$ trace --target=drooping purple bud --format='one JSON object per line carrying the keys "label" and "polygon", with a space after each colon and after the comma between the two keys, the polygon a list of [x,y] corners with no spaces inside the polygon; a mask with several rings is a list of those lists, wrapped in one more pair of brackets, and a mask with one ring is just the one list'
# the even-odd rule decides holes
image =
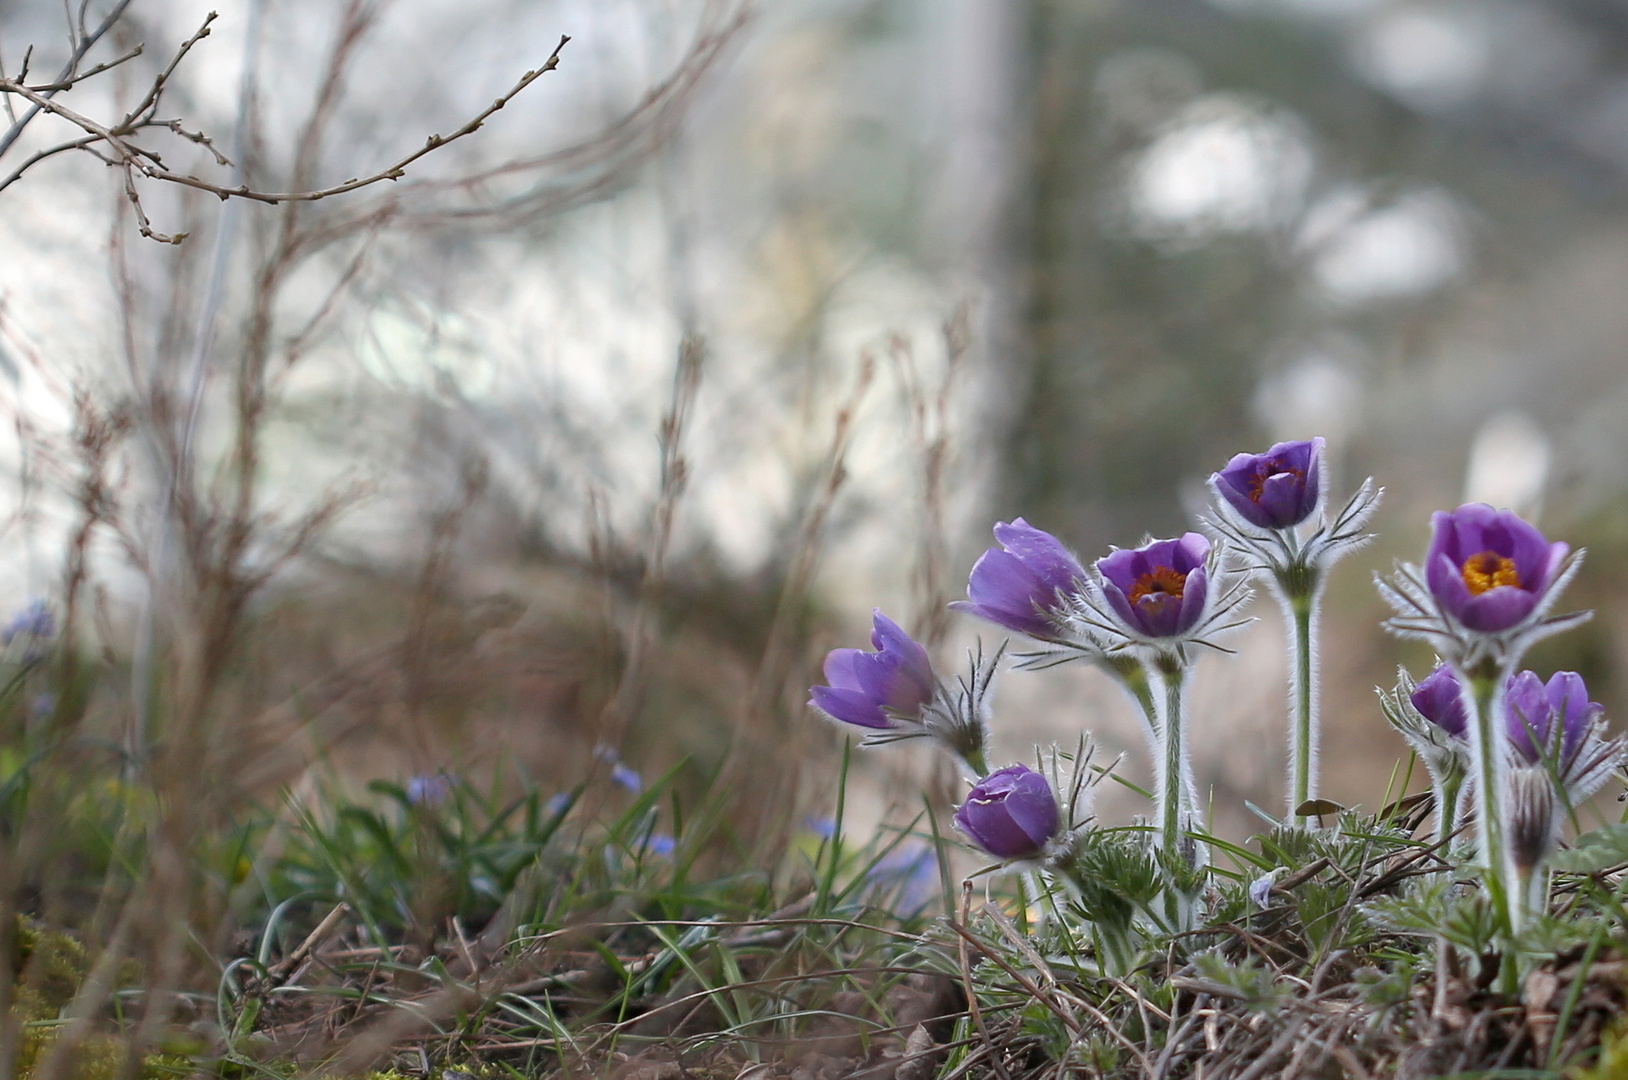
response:
{"label": "drooping purple bud", "polygon": [[972,789],[954,817],[956,825],[986,853],[1003,860],[1032,858],[1041,854],[1048,843],[1059,832],[1060,814],[1056,798],[1043,775],[1023,765],[1014,765],[996,771],[981,781]]}
{"label": "drooping purple bud", "polygon": [[810,704],[838,721],[873,729],[887,729],[895,726],[891,715],[914,716],[935,696],[935,680],[927,652],[887,616],[875,610],[872,640],[876,653],[850,648],[835,649],[825,658],[824,673],[829,685],[812,687]]}
{"label": "drooping purple bud", "polygon": [[975,563],[969,579],[968,600],[951,603],[952,609],[973,614],[1017,632],[1048,640],[1058,635],[1052,619],[1063,606],[1062,597],[1074,590],[1085,577],[1084,568],[1055,536],[1033,527],[1020,517],[1010,523],[997,523],[993,531],[1001,547],[988,549]]}
{"label": "drooping purple bud", "polygon": [[1409,699],[1414,708],[1425,718],[1450,735],[1460,739],[1467,739],[1468,716],[1463,697],[1463,686],[1450,665],[1442,664],[1416,686]]}
{"label": "drooping purple bud", "polygon": [[1232,458],[1224,469],[1211,477],[1214,488],[1239,515],[1256,526],[1272,529],[1289,529],[1306,520],[1317,508],[1320,496],[1321,462],[1324,440],[1319,437],[1311,440],[1276,444],[1263,454],[1240,453]]}
{"label": "drooping purple bud", "polygon": [[1600,704],[1590,701],[1583,679],[1576,672],[1556,672],[1546,685],[1535,672],[1527,670],[1511,678],[1506,691],[1505,710],[1508,736],[1512,747],[1526,762],[1535,765],[1547,759],[1564,774],[1604,709]]}
{"label": "drooping purple bud", "polygon": [[1177,539],[1154,541],[1141,548],[1116,551],[1095,563],[1107,601],[1132,633],[1149,638],[1175,637],[1190,631],[1204,613],[1209,586],[1206,562],[1210,553],[1210,541],[1200,533],[1190,532]]}
{"label": "drooping purple bud", "polygon": [[1432,517],[1433,535],[1425,567],[1428,588],[1443,610],[1466,629],[1494,634],[1512,628],[1529,617],[1554,584],[1570,548],[1564,542],[1549,543],[1539,530],[1510,511],[1500,511],[1484,504],[1467,504],[1452,512],[1438,512]]}

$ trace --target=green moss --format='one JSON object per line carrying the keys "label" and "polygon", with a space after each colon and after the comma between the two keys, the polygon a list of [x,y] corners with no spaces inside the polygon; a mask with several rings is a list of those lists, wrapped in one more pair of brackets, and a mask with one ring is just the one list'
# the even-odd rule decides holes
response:
{"label": "green moss", "polygon": [[1619,1022],[1607,1030],[1601,1042],[1599,1058],[1592,1067],[1570,1069],[1567,1074],[1570,1080],[1628,1080],[1628,1023]]}

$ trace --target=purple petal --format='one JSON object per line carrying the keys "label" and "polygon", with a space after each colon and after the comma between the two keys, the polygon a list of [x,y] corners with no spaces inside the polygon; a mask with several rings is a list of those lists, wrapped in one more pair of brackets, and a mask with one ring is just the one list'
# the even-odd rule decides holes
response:
{"label": "purple petal", "polygon": [[811,688],[810,704],[836,720],[869,729],[887,729],[893,726],[892,722],[883,711],[881,705],[867,695],[857,690],[818,686]]}
{"label": "purple petal", "polygon": [[1032,857],[1039,854],[1058,828],[1058,811],[1055,799],[1044,777],[1024,766],[1016,765],[997,771],[974,787],[955,815],[956,824],[984,850],[997,858],[1011,859]]}
{"label": "purple petal", "polygon": [[1085,577],[1085,571],[1078,561],[1055,536],[1031,526],[1020,516],[1011,523],[997,523],[994,529],[995,538],[1013,555],[1023,563],[1053,592],[1070,590]]}
{"label": "purple petal", "polygon": [[1147,632],[1139,612],[1134,609],[1124,592],[1111,580],[1104,575],[1103,593],[1110,605],[1126,624],[1142,633]]}
{"label": "purple petal", "polygon": [[1603,711],[1603,706],[1589,700],[1588,689],[1579,673],[1562,671],[1552,676],[1545,688],[1552,715],[1562,719],[1563,729],[1562,762],[1571,761],[1585,737]]}
{"label": "purple petal", "polygon": [[862,685],[861,676],[856,667],[857,662],[867,654],[862,650],[851,648],[839,648],[831,651],[824,662],[823,671],[827,682],[832,688],[859,689]]}
{"label": "purple petal", "polygon": [[1009,629],[1039,637],[1050,637],[1056,632],[1037,610],[1037,604],[1054,605],[1056,592],[1049,588],[1037,573],[1011,552],[991,548],[980,557],[969,576],[968,593],[970,603],[958,610],[967,610]]}
{"label": "purple petal", "polygon": [[1541,593],[1546,592],[1553,584],[1571,549],[1567,543],[1558,541],[1548,545],[1546,557],[1534,570],[1530,587]]}
{"label": "purple petal", "polygon": [[1184,573],[1205,566],[1211,550],[1211,542],[1202,533],[1188,532],[1173,543],[1171,566]]}
{"label": "purple petal", "polygon": [[872,642],[878,650],[877,665],[888,670],[887,682],[882,695],[890,706],[904,712],[914,711],[933,697],[935,680],[926,648],[913,639],[893,621],[878,609],[873,612]]}
{"label": "purple petal", "polygon": [[1023,831],[1037,848],[1042,847],[1056,831],[1059,823],[1059,813],[1056,801],[1046,780],[1038,772],[1027,772],[1018,778],[1011,791],[1006,797],[1005,806],[1015,824]]}
{"label": "purple petal", "polygon": [[1430,560],[1425,567],[1427,584],[1433,596],[1450,615],[1458,618],[1473,597],[1464,581],[1460,565],[1447,552],[1436,552],[1433,545]]}
{"label": "purple petal", "polygon": [[1505,725],[1509,740],[1516,751],[1529,763],[1538,763],[1543,757],[1540,747],[1548,744],[1552,722],[1548,693],[1542,681],[1533,671],[1523,671],[1510,680],[1505,691]]}
{"label": "purple petal", "polygon": [[1471,596],[1460,611],[1454,614],[1467,629],[1488,633],[1495,633],[1515,626],[1531,614],[1539,598],[1538,594],[1513,586],[1499,586],[1478,595]]}
{"label": "purple petal", "polygon": [[1129,592],[1134,586],[1137,578],[1145,567],[1146,559],[1141,551],[1134,549],[1120,549],[1112,552],[1095,563],[1095,568],[1107,583],[1111,584],[1122,592]]}
{"label": "purple petal", "polygon": [[1185,633],[1192,629],[1204,612],[1207,596],[1208,579],[1206,567],[1200,566],[1188,573],[1179,609],[1179,617],[1176,633]]}

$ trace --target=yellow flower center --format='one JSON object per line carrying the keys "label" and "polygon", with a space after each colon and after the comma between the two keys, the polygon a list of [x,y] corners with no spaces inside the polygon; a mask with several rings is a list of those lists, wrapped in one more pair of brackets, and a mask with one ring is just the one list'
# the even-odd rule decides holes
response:
{"label": "yellow flower center", "polygon": [[1473,556],[1465,562],[1462,572],[1464,581],[1472,595],[1479,595],[1491,589],[1502,586],[1521,586],[1522,582],[1513,560],[1491,551],[1484,551]]}
{"label": "yellow flower center", "polygon": [[1129,599],[1133,605],[1149,604],[1159,606],[1174,600],[1180,600],[1184,591],[1186,577],[1175,569],[1161,566],[1138,577],[1130,590]]}

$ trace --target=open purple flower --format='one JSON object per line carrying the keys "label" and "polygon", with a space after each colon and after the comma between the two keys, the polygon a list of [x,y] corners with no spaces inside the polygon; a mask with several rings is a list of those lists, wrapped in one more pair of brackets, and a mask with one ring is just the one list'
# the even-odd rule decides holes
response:
{"label": "open purple flower", "polygon": [[1032,527],[1021,517],[1010,523],[996,523],[993,533],[1002,547],[989,549],[975,562],[968,584],[968,600],[951,603],[952,609],[974,614],[1006,628],[1046,640],[1058,635],[1052,619],[1063,606],[1062,597],[1074,590],[1086,574],[1082,566],[1058,539],[1049,533]]}
{"label": "open purple flower", "polygon": [[1190,532],[1177,539],[1154,541],[1141,548],[1116,551],[1095,563],[1107,601],[1126,626],[1137,635],[1150,638],[1175,638],[1193,629],[1205,611],[1209,585],[1206,563],[1211,547],[1209,540],[1199,533]]}
{"label": "open purple flower", "polygon": [[1002,860],[1033,858],[1041,854],[1060,828],[1060,814],[1055,796],[1043,775],[1023,765],[1014,765],[996,771],[985,778],[972,789],[954,817],[957,826],[985,852]]}
{"label": "open purple flower", "polygon": [[926,649],[878,609],[874,614],[872,642],[877,652],[842,647],[829,653],[823,666],[828,685],[812,687],[810,704],[839,721],[870,729],[894,728],[893,714],[913,718],[934,698],[936,683]]}
{"label": "open purple flower", "polygon": [[1531,616],[1555,582],[1570,549],[1564,542],[1549,543],[1539,530],[1509,511],[1499,511],[1485,504],[1467,504],[1450,513],[1438,512],[1431,518],[1434,532],[1425,567],[1428,590],[1443,610],[1465,628],[1484,633],[1498,633],[1516,626]]}
{"label": "open purple flower", "polygon": [[1416,686],[1409,698],[1412,705],[1423,717],[1453,737],[1460,739],[1468,739],[1468,714],[1464,703],[1462,684],[1450,665],[1442,664]]}
{"label": "open purple flower", "polygon": [[1252,524],[1266,529],[1289,529],[1306,520],[1317,508],[1320,495],[1320,469],[1324,440],[1319,437],[1308,441],[1278,443],[1263,454],[1242,453],[1233,457],[1225,468],[1211,477],[1214,489],[1239,515]]}
{"label": "open purple flower", "polygon": [[1604,711],[1603,706],[1590,700],[1583,679],[1576,672],[1557,672],[1545,684],[1536,673],[1527,670],[1510,679],[1505,696],[1505,717],[1510,745],[1525,762],[1536,765],[1548,758],[1564,774]]}

